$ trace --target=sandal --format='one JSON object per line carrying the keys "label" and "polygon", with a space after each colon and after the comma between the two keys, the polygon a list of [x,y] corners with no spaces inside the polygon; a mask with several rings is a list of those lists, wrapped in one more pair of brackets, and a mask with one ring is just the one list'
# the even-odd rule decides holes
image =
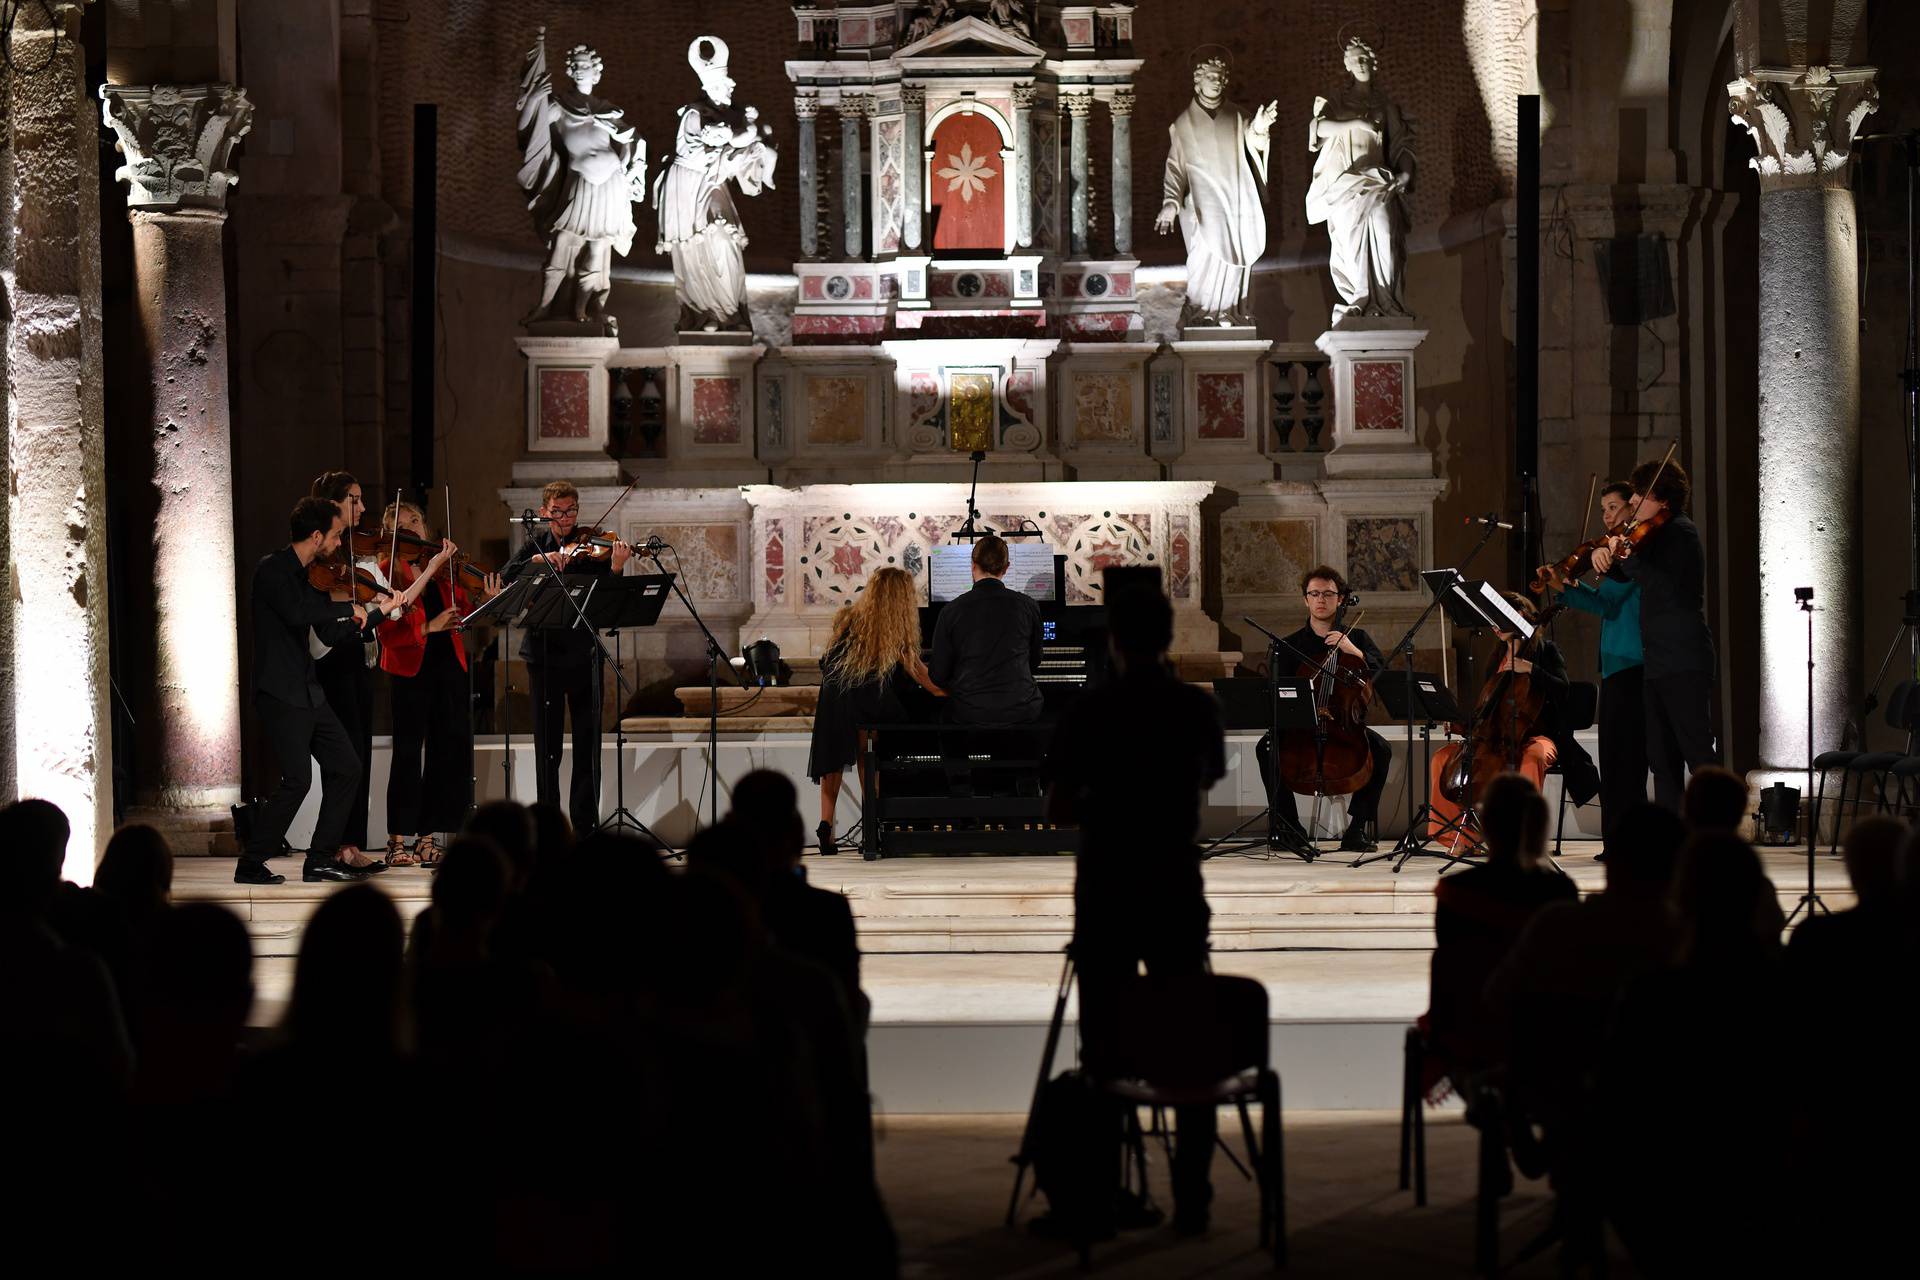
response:
{"label": "sandal", "polygon": [[405,837],[397,835],[390,835],[386,852],[386,864],[390,867],[411,867],[419,865],[419,859],[413,851],[409,849]]}
{"label": "sandal", "polygon": [[441,860],[442,851],[434,834],[426,834],[419,837],[414,843],[412,850],[420,866],[430,869],[437,868]]}
{"label": "sandal", "polygon": [[385,861],[373,858],[356,846],[343,845],[336,851],[336,861],[341,865],[357,873],[372,874],[385,871],[389,867]]}

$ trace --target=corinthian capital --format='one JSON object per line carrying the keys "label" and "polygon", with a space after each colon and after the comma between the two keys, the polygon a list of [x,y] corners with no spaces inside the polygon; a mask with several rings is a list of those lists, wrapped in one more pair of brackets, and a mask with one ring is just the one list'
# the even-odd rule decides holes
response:
{"label": "corinthian capital", "polygon": [[224,210],[227,191],[238,180],[230,165],[233,148],[250,129],[253,109],[243,90],[227,84],[100,86],[104,122],[117,136],[116,148],[127,158],[114,177],[128,183],[129,210],[166,212],[187,208]]}
{"label": "corinthian capital", "polygon": [[1861,121],[1878,107],[1877,68],[1868,67],[1815,67],[1757,68],[1728,83],[1729,111],[1751,134],[1758,154],[1750,163],[1760,175],[1763,189],[1804,186],[1845,186],[1845,167]]}

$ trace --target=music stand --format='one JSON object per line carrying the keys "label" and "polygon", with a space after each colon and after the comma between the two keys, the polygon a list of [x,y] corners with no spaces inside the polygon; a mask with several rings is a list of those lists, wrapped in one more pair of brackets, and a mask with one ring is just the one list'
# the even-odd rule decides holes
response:
{"label": "music stand", "polygon": [[[1281,833],[1275,808],[1275,797],[1280,783],[1277,764],[1263,777],[1268,801],[1264,808],[1209,844],[1202,853],[1203,859],[1264,847],[1271,850],[1284,848],[1310,863],[1318,850],[1296,848]],[[1273,752],[1279,751],[1279,734],[1285,730],[1314,730],[1318,720],[1314,699],[1313,682],[1307,678],[1270,676],[1268,681],[1269,729]],[[1240,839],[1240,833],[1263,817],[1268,822],[1265,837]],[[1279,640],[1269,641],[1269,672],[1277,669]]]}
{"label": "music stand", "polygon": [[513,787],[510,670],[512,658],[511,636],[537,590],[536,584],[547,574],[538,572],[522,575],[506,585],[498,595],[484,602],[456,623],[456,631],[463,632],[477,622],[498,623],[503,627],[502,643],[506,656],[501,666],[504,687],[502,697],[505,713],[502,720],[503,738],[503,769],[506,799],[513,799]]}
{"label": "music stand", "polygon": [[[1458,723],[1463,713],[1439,674],[1418,671],[1384,671],[1375,678],[1374,690],[1391,718],[1409,726],[1419,721],[1422,746],[1420,772],[1426,780],[1427,793],[1417,810],[1409,810],[1408,831],[1418,831],[1431,817],[1431,734],[1435,725]],[[1372,862],[1399,856],[1405,861],[1400,846],[1406,842],[1404,838],[1388,851],[1364,855],[1349,865],[1356,867]],[[1410,798],[1414,765],[1411,732],[1407,739],[1407,763]]]}
{"label": "music stand", "polygon": [[[615,639],[614,666],[621,689],[625,692],[620,633],[624,629],[655,625],[668,598],[674,575],[663,573],[642,575],[597,577],[584,608],[584,620],[594,631],[610,635]],[[595,828],[595,832],[632,829],[663,848],[659,838],[626,807],[624,800],[624,699],[616,713],[616,810]]]}
{"label": "music stand", "polygon": [[[596,650],[602,674],[611,660],[597,630],[588,620],[587,608],[598,589],[615,580],[611,575],[541,572],[536,578],[532,598],[522,618],[522,628],[530,630],[583,630]],[[623,672],[615,664],[614,672],[622,708],[631,693]],[[600,752],[596,748],[592,762],[595,802],[597,811],[601,776]],[[596,716],[597,735],[604,735],[604,696],[602,679]]]}

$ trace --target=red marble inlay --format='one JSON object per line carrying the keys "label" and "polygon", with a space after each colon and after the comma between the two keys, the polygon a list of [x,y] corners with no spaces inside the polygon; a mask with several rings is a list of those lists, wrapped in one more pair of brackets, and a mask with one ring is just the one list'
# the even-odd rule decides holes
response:
{"label": "red marble inlay", "polygon": [[857,299],[872,299],[874,292],[872,276],[857,276],[852,278],[852,296]]}
{"label": "red marble inlay", "polygon": [[1398,361],[1355,361],[1352,367],[1355,430],[1360,431],[1380,430],[1397,431],[1405,429],[1404,398],[1404,365]]}
{"label": "red marble inlay", "polygon": [[579,369],[542,369],[538,375],[539,402],[538,435],[540,439],[563,439],[586,438],[590,433],[590,383],[588,371]]}
{"label": "red marble inlay", "polygon": [[1036,374],[1031,370],[1016,370],[1008,378],[1005,384],[1004,397],[1009,408],[1031,424],[1034,418],[1032,401]]}
{"label": "red marble inlay", "polygon": [[1170,541],[1169,554],[1169,595],[1174,599],[1187,599],[1191,594],[1191,541],[1187,532],[1181,530],[1174,533]]}
{"label": "red marble inlay", "polygon": [[1241,439],[1245,433],[1245,402],[1246,374],[1211,372],[1196,374],[1196,384],[1199,422],[1197,436],[1202,439]]}
{"label": "red marble inlay", "polygon": [[823,281],[821,277],[813,275],[802,276],[802,295],[807,298],[814,299],[824,299]]}
{"label": "red marble inlay", "polygon": [[820,315],[796,315],[793,319],[793,332],[796,339],[804,339],[817,345],[870,343],[878,340],[886,326],[885,317],[874,316]]}
{"label": "red marble inlay", "polygon": [[785,591],[784,538],[782,524],[777,519],[768,522],[767,538],[764,557],[765,573],[764,597],[769,606],[784,603]]}
{"label": "red marble inlay", "polygon": [[698,444],[738,444],[741,438],[742,402],[741,378],[729,376],[694,376],[693,381],[693,441]]}
{"label": "red marble inlay", "polygon": [[838,576],[849,578],[859,578],[865,571],[865,554],[863,548],[851,543],[841,543],[833,548],[831,559],[833,572]]}
{"label": "red marble inlay", "polygon": [[998,253],[1004,250],[1006,164],[1000,156],[1001,138],[997,127],[983,115],[958,113],[940,123],[932,143],[933,157],[929,174],[934,250],[981,250]]}
{"label": "red marble inlay", "polygon": [[1111,282],[1111,292],[1116,295],[1130,295],[1132,291],[1132,277],[1130,273],[1114,273],[1109,277]]}
{"label": "red marble inlay", "polygon": [[933,416],[939,408],[940,398],[938,379],[931,371],[915,370],[909,376],[910,421],[913,425]]}
{"label": "red marble inlay", "polygon": [[851,48],[865,47],[873,40],[872,25],[867,18],[844,18],[840,20],[839,43],[842,47]]}
{"label": "red marble inlay", "polygon": [[1093,44],[1093,18],[1067,18],[1062,21],[1062,29],[1069,46],[1089,46]]}

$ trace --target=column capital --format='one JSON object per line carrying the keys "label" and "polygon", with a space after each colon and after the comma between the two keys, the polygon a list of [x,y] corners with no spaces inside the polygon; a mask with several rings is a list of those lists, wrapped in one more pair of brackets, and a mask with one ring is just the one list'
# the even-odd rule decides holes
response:
{"label": "column capital", "polygon": [[817,118],[820,104],[818,92],[803,92],[796,95],[794,99],[794,109],[796,118],[803,120],[812,120]]}
{"label": "column capital", "polygon": [[1090,92],[1073,92],[1061,95],[1069,115],[1075,118],[1085,118],[1090,116],[1094,99]]}
{"label": "column capital", "polygon": [[188,208],[224,210],[227,193],[238,179],[231,167],[233,149],[250,130],[254,108],[243,90],[227,84],[131,86],[101,85],[104,123],[117,135],[116,149],[127,158],[114,177],[128,183],[128,211],[167,212]]}
{"label": "column capital", "polygon": [[1135,105],[1135,95],[1132,86],[1116,89],[1110,101],[1110,109],[1113,116],[1120,117],[1128,117],[1132,115]]}
{"label": "column capital", "polygon": [[1750,132],[1758,154],[1749,164],[1759,173],[1762,191],[1800,187],[1846,187],[1846,164],[1861,121],[1878,107],[1877,67],[1757,67],[1728,83],[1730,115]]}
{"label": "column capital", "polygon": [[868,97],[860,95],[848,95],[841,97],[840,112],[844,119],[859,119],[872,113],[873,105]]}
{"label": "column capital", "polygon": [[1037,89],[1033,82],[1016,83],[1013,88],[1013,104],[1016,111],[1022,111],[1031,110],[1036,101]]}
{"label": "column capital", "polygon": [[910,112],[920,112],[924,110],[926,99],[926,90],[924,86],[914,85],[903,85],[901,91],[902,102],[904,110]]}

